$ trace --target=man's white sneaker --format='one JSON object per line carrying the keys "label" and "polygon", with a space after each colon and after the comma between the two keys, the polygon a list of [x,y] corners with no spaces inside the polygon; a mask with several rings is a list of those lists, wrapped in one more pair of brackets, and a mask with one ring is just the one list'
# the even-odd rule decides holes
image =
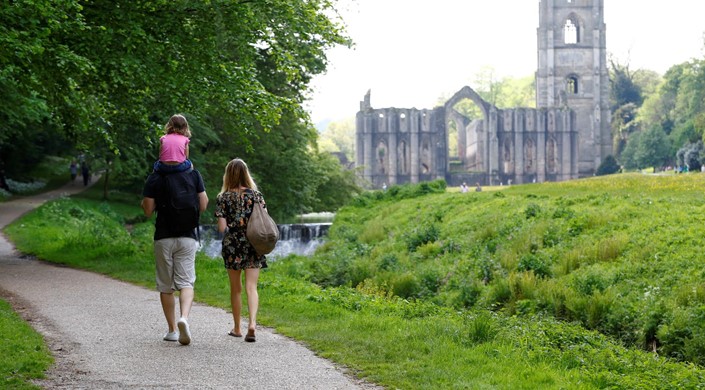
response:
{"label": "man's white sneaker", "polygon": [[177,326],[179,330],[178,340],[180,344],[185,345],[189,345],[191,341],[191,336],[188,324],[185,318],[180,318],[178,322],[177,321]]}
{"label": "man's white sneaker", "polygon": [[175,332],[169,332],[164,335],[163,340],[166,341],[177,341],[179,337],[179,332],[173,331]]}

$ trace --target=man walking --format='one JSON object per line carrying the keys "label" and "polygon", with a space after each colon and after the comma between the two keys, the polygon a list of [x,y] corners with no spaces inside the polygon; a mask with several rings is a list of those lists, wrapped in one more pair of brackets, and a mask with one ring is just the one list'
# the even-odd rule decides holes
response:
{"label": "man walking", "polygon": [[[154,245],[157,289],[160,293],[160,300],[169,330],[162,338],[167,341],[178,341],[183,345],[191,344],[191,335],[188,322],[188,318],[194,297],[195,269],[195,257],[197,249],[197,235],[198,215],[206,209],[208,201],[203,180],[198,170],[191,169],[185,172],[162,174],[154,172],[147,178],[143,191],[142,207],[145,215],[149,217],[156,211],[157,215],[155,224]],[[176,309],[174,291],[179,291],[180,318],[176,322]]]}

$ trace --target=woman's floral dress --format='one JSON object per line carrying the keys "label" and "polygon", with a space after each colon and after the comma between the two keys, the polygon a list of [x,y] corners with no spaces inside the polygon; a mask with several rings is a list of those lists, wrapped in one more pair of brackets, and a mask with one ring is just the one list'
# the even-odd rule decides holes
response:
{"label": "woman's floral dress", "polygon": [[261,202],[262,206],[266,208],[262,193],[248,189],[241,192],[225,192],[217,196],[215,216],[219,218],[225,218],[228,226],[222,241],[222,255],[224,260],[225,268],[237,270],[256,268],[267,268],[266,257],[258,255],[246,236],[246,229],[255,201]]}

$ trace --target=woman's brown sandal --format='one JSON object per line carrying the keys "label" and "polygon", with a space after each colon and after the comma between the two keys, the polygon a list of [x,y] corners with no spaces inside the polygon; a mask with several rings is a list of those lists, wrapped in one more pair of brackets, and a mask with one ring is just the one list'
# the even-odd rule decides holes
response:
{"label": "woman's brown sandal", "polygon": [[256,340],[255,334],[255,330],[249,330],[249,328],[246,336],[244,340],[247,342],[255,342]]}

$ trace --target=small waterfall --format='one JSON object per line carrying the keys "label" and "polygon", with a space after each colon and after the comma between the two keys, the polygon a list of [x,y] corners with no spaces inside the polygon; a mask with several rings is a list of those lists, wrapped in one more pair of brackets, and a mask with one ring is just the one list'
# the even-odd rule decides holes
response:
{"label": "small waterfall", "polygon": [[[315,250],[323,241],[332,223],[303,223],[299,224],[279,224],[280,238],[273,252],[267,255],[268,259],[272,260],[292,254],[307,256],[313,254]],[[221,245],[222,235],[218,233],[216,227],[212,225],[200,226],[201,240],[201,245],[200,250],[210,257],[218,259],[221,258]]]}

